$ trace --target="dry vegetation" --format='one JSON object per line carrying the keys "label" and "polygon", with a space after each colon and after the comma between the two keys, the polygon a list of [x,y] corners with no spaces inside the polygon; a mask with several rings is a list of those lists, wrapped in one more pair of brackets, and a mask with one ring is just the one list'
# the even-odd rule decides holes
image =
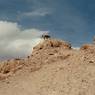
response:
{"label": "dry vegetation", "polygon": [[86,44],[84,45],[79,49],[84,50],[90,50],[88,49],[92,50],[90,49],[95,49],[95,45],[93,44]]}
{"label": "dry vegetation", "polygon": [[46,40],[42,43],[38,44],[39,45],[33,48],[36,49],[41,49],[52,48],[61,47],[65,49],[70,49],[71,48],[71,44],[61,40],[52,39],[48,39]]}

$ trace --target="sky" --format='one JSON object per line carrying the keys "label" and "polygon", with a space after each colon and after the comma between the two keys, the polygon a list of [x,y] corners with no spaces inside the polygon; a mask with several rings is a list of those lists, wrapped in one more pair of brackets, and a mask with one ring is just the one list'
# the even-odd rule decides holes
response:
{"label": "sky", "polygon": [[49,32],[51,36],[56,38],[68,41],[75,47],[80,47],[82,44],[87,43],[92,43],[93,36],[95,35],[95,0],[0,0],[0,57],[13,57],[27,55],[31,50],[31,48],[41,40],[40,37],[44,32]]}

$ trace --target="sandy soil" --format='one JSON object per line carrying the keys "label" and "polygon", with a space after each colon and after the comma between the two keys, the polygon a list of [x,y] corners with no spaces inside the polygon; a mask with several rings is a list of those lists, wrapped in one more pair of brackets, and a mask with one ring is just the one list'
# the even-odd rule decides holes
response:
{"label": "sandy soil", "polygon": [[[16,67],[20,66],[18,69],[17,67],[15,72],[14,73],[14,69],[10,69],[10,71],[6,73],[2,72],[4,73],[1,72],[1,74],[5,75],[5,76],[9,74],[11,76],[5,77],[3,80],[1,77],[0,84],[0,95],[95,95],[95,46],[93,45],[84,45],[80,50],[70,49],[71,48],[67,45],[65,43],[65,47],[64,49],[64,45],[55,46],[55,44],[53,47],[49,45],[49,42],[46,46],[45,44],[46,42],[35,47],[33,52],[32,55],[22,61],[23,60],[19,61],[19,63],[20,65],[15,65],[17,66]],[[14,62],[16,61],[16,64],[17,64],[17,60],[16,59]],[[48,44],[48,48],[46,47]],[[44,46],[41,45],[44,44]],[[13,66],[10,67],[13,68]]]}

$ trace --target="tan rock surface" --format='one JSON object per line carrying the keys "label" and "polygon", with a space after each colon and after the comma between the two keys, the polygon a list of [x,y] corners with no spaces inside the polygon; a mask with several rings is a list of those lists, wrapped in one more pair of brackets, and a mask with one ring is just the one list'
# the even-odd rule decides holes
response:
{"label": "tan rock surface", "polygon": [[[34,48],[32,55],[27,57],[28,58],[18,60],[18,59],[7,61],[2,63],[2,65],[0,65],[0,79],[1,77],[0,86],[0,95],[95,95],[95,49],[92,49],[92,45],[90,45],[90,48],[83,48],[84,46],[79,50],[71,49],[69,44],[65,42],[54,40],[50,39],[52,40],[46,40],[42,43],[41,43]],[[95,47],[93,44],[93,48]],[[52,45],[51,43],[52,41]]]}

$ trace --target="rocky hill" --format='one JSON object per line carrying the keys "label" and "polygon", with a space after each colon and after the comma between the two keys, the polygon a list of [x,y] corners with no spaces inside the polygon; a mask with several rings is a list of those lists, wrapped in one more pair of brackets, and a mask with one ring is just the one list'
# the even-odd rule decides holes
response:
{"label": "rocky hill", "polygon": [[31,55],[26,58],[22,59],[18,58],[1,62],[0,67],[0,95],[95,95],[95,50],[95,45],[91,44],[86,44],[82,46],[79,50],[75,49],[74,50],[68,42],[52,39],[47,39],[40,43],[35,47],[33,49],[33,53],[32,51]]}

